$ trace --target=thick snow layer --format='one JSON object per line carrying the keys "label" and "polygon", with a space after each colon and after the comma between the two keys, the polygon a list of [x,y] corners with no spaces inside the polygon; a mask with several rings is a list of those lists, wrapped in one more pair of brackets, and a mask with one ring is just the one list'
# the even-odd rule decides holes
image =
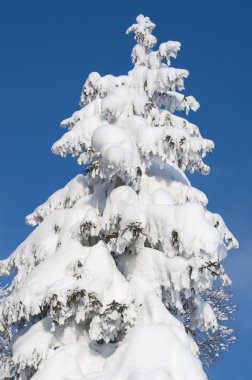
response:
{"label": "thick snow layer", "polygon": [[133,328],[123,343],[118,349],[105,363],[103,370],[94,374],[88,374],[83,378],[86,380],[129,380],[133,379],[140,380],[192,380],[204,380],[206,377],[202,369],[196,354],[191,351],[190,345],[185,340],[185,333],[179,327],[170,325],[147,325],[143,324]]}
{"label": "thick snow layer", "polygon": [[[18,273],[13,282],[14,286],[37,265],[66,245],[70,238],[81,240],[84,245],[95,244],[90,242],[90,237],[99,235],[100,229],[99,214],[104,209],[105,195],[105,190],[102,185],[97,184],[91,194],[87,193],[91,192],[92,182],[83,176],[80,176],[81,182],[78,175],[74,180],[70,182],[73,188],[71,192],[65,190],[71,188],[68,183],[64,188],[57,191],[50,199],[40,206],[29,217],[30,223],[40,223],[36,229],[18,246],[8,259],[0,261],[0,274],[10,274],[17,268]],[[86,182],[91,186],[88,189],[82,184]],[[65,203],[64,199],[69,199]]]}
{"label": "thick snow layer", "polygon": [[[55,325],[51,317],[46,317],[34,325],[26,332],[24,331],[15,341],[13,345],[13,361],[19,372],[22,376],[22,371],[27,367],[39,369],[33,379],[59,379],[72,378],[73,375],[77,375],[82,379],[84,373],[96,370],[101,369],[105,359],[106,349],[106,345],[104,345],[104,357],[98,354],[95,350],[90,347],[90,340],[84,324],[78,324],[73,323],[67,326],[63,326]],[[113,347],[107,349],[109,353]]]}
{"label": "thick snow layer", "polygon": [[[144,248],[139,254],[134,256],[130,255],[124,255],[119,258],[118,265],[124,275],[133,289],[137,289],[136,297],[139,304],[143,304],[146,295],[154,293],[162,300],[162,289],[166,291],[167,303],[174,306],[182,313],[184,313],[183,306],[183,298],[190,298],[191,294],[190,289],[192,284],[190,276],[190,270],[191,266],[200,268],[202,265],[202,260],[198,259],[187,259],[178,256],[171,258],[164,256],[163,252],[149,248]],[[216,329],[217,323],[214,313],[210,305],[204,301],[198,296],[195,306],[198,322],[198,326],[204,330],[212,329]],[[205,274],[198,277],[198,287],[201,283],[205,285],[209,280]]]}
{"label": "thick snow layer", "polygon": [[81,344],[73,343],[66,346],[57,349],[55,354],[47,359],[39,368],[38,372],[32,377],[32,380],[43,380],[47,379],[60,380],[83,380],[84,378],[83,372],[99,370],[102,366],[104,359],[88,346],[84,346]]}
{"label": "thick snow layer", "polygon": [[13,362],[18,365],[20,369],[24,369],[27,366],[31,367],[33,366],[37,367],[38,363],[42,360],[46,358],[54,337],[50,330],[52,326],[52,320],[50,317],[46,317],[31,327],[26,331],[22,331],[22,334],[14,341],[13,346]]}
{"label": "thick snow layer", "polygon": [[188,257],[194,255],[200,256],[201,252],[204,251],[209,257],[209,259],[218,259],[218,254],[219,250],[222,250],[222,240],[220,235],[217,230],[206,220],[204,207],[197,203],[186,203],[188,204],[175,206],[163,205],[148,206],[147,212],[148,216],[147,227],[148,225],[147,234],[151,243],[155,245],[159,242],[161,242],[164,251],[169,255],[174,255],[175,252],[172,248],[172,244],[167,240],[167,236],[172,236],[172,231],[176,231],[180,244],[179,251]]}
{"label": "thick snow layer", "polygon": [[[212,151],[214,146],[212,141],[204,139],[198,134],[196,129],[191,130],[192,125],[184,123],[183,119],[178,124],[178,119],[171,115],[163,115],[158,112],[153,114],[153,122],[144,118],[146,101],[144,94],[134,94],[133,98],[130,90],[125,88],[119,92],[117,88],[113,93],[102,99],[100,110],[100,120],[97,116],[87,117],[83,116],[52,148],[55,153],[63,155],[70,153],[77,156],[81,154],[79,162],[85,162],[97,160],[100,164],[100,177],[109,176],[109,171],[105,172],[104,166],[108,165],[111,169],[115,168],[124,171],[129,171],[140,167],[145,170],[144,165],[140,162],[139,153],[148,161],[151,155],[158,158],[162,162],[172,162],[184,169],[197,170],[207,174],[209,168],[203,163],[202,159],[208,151]],[[162,118],[164,124],[154,129],[152,123],[160,122]],[[87,153],[82,154],[84,148]],[[114,125],[109,124],[112,120]]]}
{"label": "thick snow layer", "polygon": [[100,153],[103,159],[103,172],[105,177],[109,176],[110,172],[121,170],[129,171],[133,170],[140,165],[139,155],[133,140],[123,129],[111,125],[109,126],[102,126],[96,129],[92,137],[92,146],[96,152]]}
{"label": "thick snow layer", "polygon": [[120,257],[118,263],[119,267],[126,278],[129,282],[133,289],[137,289],[137,295],[139,303],[142,303],[147,293],[148,294],[154,292],[161,298],[162,296],[161,291],[162,287],[165,288],[172,289],[173,299],[172,301],[178,309],[182,310],[181,295],[183,290],[190,289],[190,281],[188,273],[189,272],[190,260],[187,260],[181,257],[168,258],[160,251],[149,248],[144,248],[139,254],[134,256],[130,255]]}
{"label": "thick snow layer", "polygon": [[74,178],[63,188],[57,191],[49,197],[47,201],[43,204],[37,207],[32,214],[28,215],[26,219],[27,224],[34,226],[43,221],[46,216],[52,212],[57,209],[71,208],[79,199],[89,194],[90,192],[90,182],[87,177],[82,176],[84,175],[79,174]]}
{"label": "thick snow layer", "polygon": [[[70,296],[84,291],[88,301],[91,295],[99,301],[100,309],[102,310],[113,301],[124,304],[127,298],[127,282],[117,269],[113,260],[105,245],[99,242],[96,246],[90,248],[81,246],[76,240],[70,240],[67,246],[48,258],[37,266],[19,283],[6,302],[2,311],[11,323],[15,322],[24,317],[29,320],[31,316],[40,314],[41,306],[45,308],[48,303],[53,307],[53,300],[55,300],[55,305],[61,305],[62,311],[62,319],[66,318],[68,312],[67,308]],[[76,311],[76,319],[85,319],[85,310],[82,315]]]}
{"label": "thick snow layer", "polygon": [[69,209],[57,210],[47,216],[45,220],[31,233],[23,243],[21,243],[8,259],[0,262],[0,269],[4,272],[11,273],[15,269],[19,270],[18,274],[15,279],[15,283],[18,282],[26,275],[37,265],[48,257],[57,252],[60,248],[64,248],[68,244],[71,237],[77,233],[76,228],[76,224],[79,226],[86,221],[90,221],[90,208],[92,211],[92,204],[86,204]]}
{"label": "thick snow layer", "polygon": [[[224,258],[226,249],[224,243],[225,235],[230,236],[230,241],[236,244],[235,240],[225,226],[221,219],[218,226],[211,222],[208,211],[196,200],[201,199],[203,206],[206,202],[204,196],[191,188],[192,202],[177,202],[173,197],[173,193],[169,191],[169,187],[162,186],[157,186],[158,181],[150,177],[143,180],[144,181],[140,188],[139,196],[134,190],[127,186],[122,186],[117,188],[111,192],[108,198],[102,219],[102,225],[105,230],[110,231],[115,229],[119,223],[122,230],[133,224],[137,225],[142,228],[144,233],[148,238],[149,243],[155,246],[161,245],[162,249],[170,258],[179,252],[187,257],[195,257],[203,258],[203,252],[209,260],[218,260]],[[179,194],[179,186],[175,186],[177,197]],[[176,236],[176,245],[172,240],[172,235]],[[180,184],[182,191],[184,186]],[[188,199],[190,192],[188,191]]]}
{"label": "thick snow layer", "polygon": [[192,339],[186,333],[181,323],[176,320],[164,307],[160,301],[153,295],[148,295],[144,304],[144,310],[141,317],[142,321],[131,330],[117,350],[105,362],[102,371],[88,374],[84,379],[89,380],[128,380],[132,379],[157,380],[205,380],[206,377],[203,371],[197,355],[197,347]]}
{"label": "thick snow layer", "polygon": [[[162,170],[160,169],[158,165],[152,165],[147,175],[143,175],[139,184],[139,196],[144,205],[144,206],[149,203],[156,204],[183,204],[187,202],[198,202],[205,206],[208,202],[206,195],[199,190],[191,186],[190,183],[182,171],[178,169],[175,165],[170,164],[166,164]],[[166,201],[162,200],[165,192]]]}
{"label": "thick snow layer", "polygon": [[37,373],[31,378],[35,380],[42,380],[50,378],[61,380],[79,379],[86,380],[128,380],[132,379],[159,380],[202,380],[206,379],[197,355],[197,347],[191,337],[187,335],[182,324],[175,319],[155,296],[149,294],[144,301],[143,311],[140,317],[141,322],[131,329],[124,340],[119,346],[106,344],[98,345],[92,344],[85,330],[85,325],[76,326],[75,324],[63,327],[59,326],[52,328],[52,322],[51,318],[46,318],[36,324],[16,340],[13,346],[14,353],[13,359],[21,374],[25,366],[29,365],[38,369]]}

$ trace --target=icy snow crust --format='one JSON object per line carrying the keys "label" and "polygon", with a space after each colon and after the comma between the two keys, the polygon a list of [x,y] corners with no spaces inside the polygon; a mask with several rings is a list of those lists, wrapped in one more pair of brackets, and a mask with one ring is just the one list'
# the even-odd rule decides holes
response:
{"label": "icy snow crust", "polygon": [[[157,40],[151,33],[155,26],[148,18],[140,15],[126,33],[133,32],[137,43],[132,52],[133,70],[126,75],[117,77],[110,75],[102,77],[97,73],[91,73],[84,85],[80,102],[83,107],[61,123],[69,130],[51,147],[54,153],[65,156],[69,153],[78,157],[79,164],[88,164],[87,176],[80,174],[55,193],[26,218],[27,223],[36,228],[8,259],[0,262],[0,274],[5,275],[18,271],[10,287],[10,295],[0,305],[2,329],[17,327],[12,343],[13,353],[1,371],[1,379],[68,380],[202,380],[206,378],[198,357],[198,348],[189,331],[196,329],[203,331],[218,329],[218,321],[210,304],[202,299],[201,294],[212,287],[215,276],[219,276],[225,284],[230,282],[220,262],[225,258],[228,249],[239,246],[220,216],[206,210],[207,198],[202,192],[192,187],[185,174],[185,169],[207,174],[210,168],[202,161],[205,154],[213,150],[214,142],[202,138],[197,126],[174,114],[175,111],[197,110],[199,105],[193,97],[181,94],[188,71],[170,67],[171,58],[175,58],[180,48],[180,42],[169,41],[160,45],[157,51],[152,50]],[[188,326],[183,326],[183,316],[187,314]]]}

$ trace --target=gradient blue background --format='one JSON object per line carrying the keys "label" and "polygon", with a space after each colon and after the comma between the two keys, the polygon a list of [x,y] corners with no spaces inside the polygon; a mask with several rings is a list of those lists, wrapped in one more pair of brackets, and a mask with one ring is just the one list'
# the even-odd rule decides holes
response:
{"label": "gradient blue background", "polygon": [[171,1],[126,1],[42,0],[8,1],[0,0],[0,44],[1,48],[0,69],[1,140],[0,149],[0,256],[5,257],[32,231],[24,222],[24,217],[53,192],[82,170],[72,158],[62,159],[49,153],[51,145],[63,132],[59,127],[59,122],[77,109],[82,85],[89,72],[98,71],[102,74],[124,74],[131,68],[130,53],[133,46],[133,39],[125,35],[126,28],[133,23],[137,14],[142,13],[149,16],[158,25],[154,33],[160,43],[170,39],[181,41],[182,50],[174,66],[189,69],[191,75],[186,82],[186,93],[194,95],[202,105],[196,114],[191,113],[189,119],[199,125],[204,136],[213,139],[216,144],[215,154],[206,160],[213,168],[209,177],[197,175],[189,177],[194,185],[204,191],[209,199],[209,209],[221,214],[240,242],[240,250],[231,252],[226,262],[226,268],[233,281],[234,300],[238,307],[234,324],[238,341],[229,353],[208,372],[211,380],[250,380],[252,376],[252,310],[251,199],[251,141],[252,137],[251,126],[251,18],[252,8],[249,1],[202,1],[191,0]]}

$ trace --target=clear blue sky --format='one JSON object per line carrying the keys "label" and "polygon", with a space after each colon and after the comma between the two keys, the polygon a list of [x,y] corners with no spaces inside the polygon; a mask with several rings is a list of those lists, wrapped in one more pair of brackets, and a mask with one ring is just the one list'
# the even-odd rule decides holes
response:
{"label": "clear blue sky", "polygon": [[232,231],[240,241],[240,250],[232,252],[226,262],[226,268],[233,281],[233,289],[238,307],[234,324],[238,341],[229,353],[209,372],[210,380],[250,380],[252,376],[252,269],[251,187],[252,183],[251,170],[251,111],[251,42],[252,34],[251,23],[252,6],[249,1],[215,0],[210,1],[182,0],[178,1],[158,0],[127,1],[45,0],[1,0],[0,5],[0,32],[1,50],[0,69],[1,131],[0,164],[1,181],[0,192],[0,247],[1,257],[7,256],[32,230],[24,224],[24,217],[58,188],[62,186],[82,169],[72,158],[62,159],[49,153],[51,145],[63,132],[59,127],[59,122],[78,109],[79,95],[84,81],[89,72],[98,71],[102,74],[124,74],[131,68],[130,53],[133,43],[132,39],[125,35],[125,31],[139,13],[147,14],[157,25],[155,33],[160,43],[169,39],[181,41],[182,50],[174,66],[190,69],[190,76],[186,83],[186,93],[194,95],[202,105],[196,114],[190,114],[189,119],[198,124],[203,135],[214,140],[216,144],[215,154],[207,159],[213,170],[209,177],[190,176],[192,184],[205,192],[209,199],[209,209],[222,215]]}

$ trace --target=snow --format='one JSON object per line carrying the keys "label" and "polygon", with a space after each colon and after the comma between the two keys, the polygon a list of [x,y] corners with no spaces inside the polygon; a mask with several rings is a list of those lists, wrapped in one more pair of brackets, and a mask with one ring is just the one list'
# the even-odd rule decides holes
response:
{"label": "snow", "polygon": [[41,222],[46,216],[52,212],[57,209],[71,208],[81,198],[89,194],[90,192],[90,187],[88,178],[80,174],[74,178],[63,188],[59,190],[49,197],[46,203],[37,207],[32,214],[28,215],[26,219],[27,224],[34,226]]}
{"label": "snow", "polygon": [[[129,88],[120,88],[116,87],[103,100],[96,99],[84,109],[92,105],[97,114],[83,112],[79,115],[74,114],[66,123],[72,125],[71,129],[57,142],[52,147],[53,152],[65,156],[68,152],[74,156],[80,156],[79,163],[84,163],[95,160],[100,161],[99,157],[104,158],[105,166],[108,164],[115,169],[110,175],[115,175],[116,169],[121,162],[125,170],[133,175],[138,167],[145,168],[140,161],[138,149],[143,157],[148,161],[150,153],[163,162],[172,162],[180,165],[184,169],[188,169],[192,171],[198,170],[207,174],[209,169],[202,160],[206,153],[213,150],[214,145],[211,140],[203,139],[198,132],[196,127],[175,116],[168,112],[153,112],[153,118],[158,124],[163,117],[164,125],[154,129],[149,120],[144,117],[148,101],[145,95]],[[104,165],[100,165],[97,174],[102,178],[107,177],[109,172],[104,169]],[[189,107],[190,102],[183,97],[181,101],[172,107],[183,109],[182,103]],[[136,78],[132,77],[133,84],[140,80],[139,73],[135,72]],[[157,92],[163,91],[169,93],[168,98],[174,100],[169,91],[159,88]],[[147,78],[142,78],[140,88],[144,86]],[[155,75],[151,80],[157,84]],[[142,66],[138,69],[145,70]]]}
{"label": "snow", "polygon": [[38,372],[33,377],[33,379],[42,379],[51,378],[59,380],[74,376],[78,376],[82,378],[84,373],[101,368],[104,362],[104,357],[98,354],[95,350],[90,347],[90,340],[87,333],[82,325],[71,324],[63,328],[62,326],[54,326],[53,320],[48,316],[31,327],[28,331],[23,333],[13,344],[13,360],[20,373],[27,366],[39,368]]}
{"label": "snow", "polygon": [[151,33],[154,28],[155,28],[155,24],[150,21],[149,17],[144,17],[142,14],[137,16],[136,20],[137,22],[127,29],[126,33],[129,34],[127,33],[133,32],[135,40],[136,38],[139,43],[141,41],[142,45],[146,47],[147,48],[151,48],[155,45],[157,41],[155,37]]}
{"label": "snow", "polygon": [[167,288],[172,288],[177,299],[176,306],[181,308],[180,292],[182,290],[190,288],[190,283],[188,275],[188,269],[191,262],[181,257],[168,258],[163,255],[163,252],[149,248],[145,248],[136,256],[129,255],[120,257],[118,264],[119,267],[133,289],[137,289],[137,293],[136,295],[140,304],[144,302],[145,295],[154,292],[161,298],[161,291],[162,287]]}
{"label": "snow", "polygon": [[[94,296],[99,301],[102,308],[114,301],[122,304],[126,301],[127,289],[127,283],[124,278],[116,268],[115,264],[105,245],[100,242],[96,245],[92,247],[83,247],[80,243],[75,240],[70,240],[67,246],[48,258],[33,269],[33,271],[20,281],[4,306],[3,313],[9,319],[9,323],[14,323],[21,318],[24,317],[29,320],[31,316],[38,315],[42,306],[43,309],[54,300],[54,305],[60,304],[63,311],[59,313],[60,322],[68,316],[69,311],[67,307],[68,301],[71,295],[84,291],[87,296],[87,303],[89,295]],[[81,319],[85,319],[85,314],[81,315],[76,312],[76,318]]]}
{"label": "snow", "polygon": [[20,369],[23,369],[27,366],[31,367],[32,365],[37,366],[40,361],[45,359],[53,339],[53,334],[49,332],[52,325],[52,320],[50,317],[46,317],[31,327],[14,341],[13,346],[13,362],[18,364]]}
{"label": "snow", "polygon": [[[134,327],[127,338],[117,352],[108,359],[105,363],[104,369],[100,373],[94,374],[89,374],[83,379],[90,380],[103,380],[107,379],[116,380],[128,380],[132,379],[141,380],[170,380],[174,379],[183,380],[191,380],[189,379],[201,380],[206,378],[195,354],[193,355],[188,347],[185,348],[184,342],[180,342],[180,335],[181,331],[176,331],[176,327],[163,325],[143,325]],[[183,365],[177,365],[178,358],[183,358]]]}
{"label": "snow", "polygon": [[[164,307],[153,294],[146,297],[146,313],[141,316],[142,322],[133,327],[115,353],[108,358],[105,362],[102,371],[88,374],[84,379],[89,380],[101,380],[110,379],[117,380],[144,379],[148,380],[155,379],[160,380],[167,379],[190,380],[188,379],[202,380],[207,379],[198,360],[197,355],[197,347],[191,338],[185,332],[183,327]],[[147,309],[155,310],[155,314],[149,313]],[[183,359],[178,366],[178,360],[183,358]]]}
{"label": "snow", "polygon": [[168,65],[172,64],[171,63],[170,58],[176,59],[178,53],[181,47],[181,46],[180,42],[174,41],[169,41],[165,43],[161,43],[159,46],[159,52],[161,57],[166,58]]}
{"label": "snow", "polygon": [[[207,379],[197,358],[197,347],[191,337],[187,335],[181,323],[176,320],[164,307],[160,301],[153,295],[148,295],[145,301],[147,310],[141,316],[142,321],[130,330],[126,337],[115,351],[115,347],[105,344],[98,346],[92,345],[87,334],[75,325],[70,325],[63,330],[60,325],[52,333],[52,322],[51,318],[46,318],[34,325],[30,330],[19,337],[13,345],[14,353],[14,362],[19,364],[19,372],[28,364],[38,365],[38,372],[31,378],[36,380],[50,378],[52,377],[57,380],[70,379],[101,380],[110,379],[114,380],[147,379],[170,379],[185,380],[189,379],[202,380]],[[178,367],[178,358],[183,359]],[[148,310],[155,310],[154,314]],[[39,364],[42,357],[44,360]],[[68,344],[64,344],[67,340]]]}
{"label": "snow", "polygon": [[174,113],[196,111],[200,106],[194,97],[180,93],[184,88],[184,80],[189,74],[188,70],[171,67],[171,59],[175,59],[181,47],[180,42],[168,41],[153,49],[158,40],[151,34],[156,25],[141,14],[127,32],[132,32],[137,43],[132,51],[133,69],[126,75],[114,76],[91,73],[84,84],[80,101],[81,109],[60,123],[67,130],[52,148],[52,152],[63,157],[70,153],[86,169],[53,194],[25,218],[28,225],[37,226],[6,260],[0,261],[0,275],[15,274],[7,296],[0,302],[1,330],[13,331],[12,354],[0,371],[0,378],[14,378],[40,380],[206,380],[199,357],[199,351],[191,332],[210,335],[220,329],[219,323],[223,316],[211,301],[211,290],[217,276],[225,286],[230,281],[221,263],[230,248],[238,248],[238,243],[220,216],[207,210],[208,199],[204,193],[192,186],[186,175],[186,171],[208,174],[210,169],[204,162],[204,157],[214,149],[214,142],[202,137],[198,127]]}
{"label": "snow", "polygon": [[[130,137],[120,128],[115,127],[111,125],[109,126],[104,126],[98,127],[92,137],[92,145],[95,150],[100,153],[103,159],[103,172],[107,174],[108,167],[117,170],[122,168],[129,171],[135,168],[140,165],[140,161],[136,147],[134,143]],[[104,136],[107,136],[105,141]]]}
{"label": "snow", "polygon": [[[39,380],[52,378],[55,380],[79,379],[83,379],[83,372],[82,368],[91,368],[95,369],[99,368],[99,363],[100,359],[96,353],[87,347],[74,343],[76,344],[70,344],[57,350],[55,355],[54,355],[46,361],[42,367],[32,378],[34,380]],[[84,362],[82,358],[86,359]]]}

